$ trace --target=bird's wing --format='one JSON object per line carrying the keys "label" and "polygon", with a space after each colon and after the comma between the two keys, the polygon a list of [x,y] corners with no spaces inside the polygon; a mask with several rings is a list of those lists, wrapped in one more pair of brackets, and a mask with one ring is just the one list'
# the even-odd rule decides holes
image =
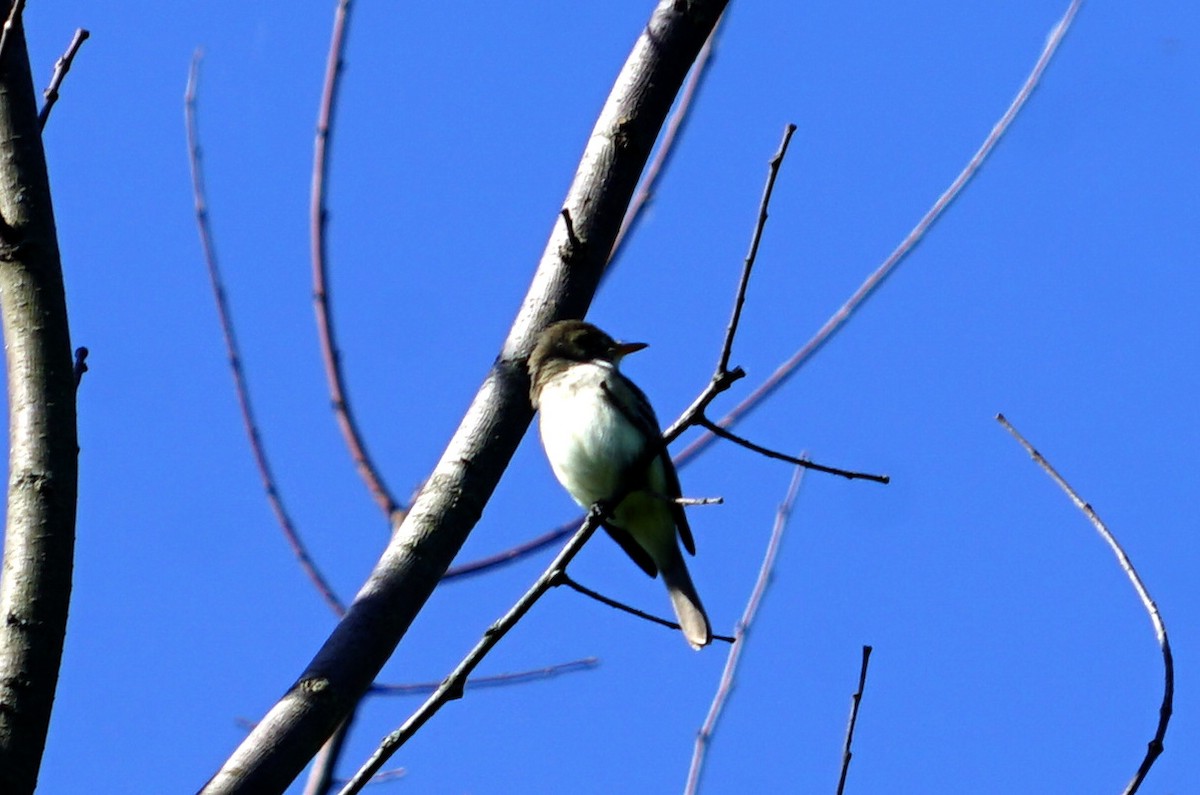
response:
{"label": "bird's wing", "polygon": [[[643,433],[648,442],[659,446],[658,461],[661,465],[665,484],[661,496],[674,500],[682,496],[681,484],[666,447],[661,443],[662,433],[658,420],[646,395],[629,379],[615,371],[610,378],[619,380],[624,389],[610,387],[607,382],[602,382],[602,389],[616,408]],[[689,554],[695,555],[695,542],[683,506],[676,502],[670,502],[670,508],[681,542]],[[645,570],[645,565],[638,561]]]}
{"label": "bird's wing", "polygon": [[605,522],[603,526],[610,536],[641,569],[650,577],[657,577],[659,569],[657,565],[649,554],[633,537],[627,530],[618,526]]}

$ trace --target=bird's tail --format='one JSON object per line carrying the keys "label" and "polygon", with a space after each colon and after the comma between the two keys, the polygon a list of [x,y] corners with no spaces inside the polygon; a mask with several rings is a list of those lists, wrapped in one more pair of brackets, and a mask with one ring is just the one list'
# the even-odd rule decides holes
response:
{"label": "bird's tail", "polygon": [[674,553],[665,565],[658,565],[684,636],[693,649],[698,650],[712,641],[712,630],[681,553],[676,546]]}

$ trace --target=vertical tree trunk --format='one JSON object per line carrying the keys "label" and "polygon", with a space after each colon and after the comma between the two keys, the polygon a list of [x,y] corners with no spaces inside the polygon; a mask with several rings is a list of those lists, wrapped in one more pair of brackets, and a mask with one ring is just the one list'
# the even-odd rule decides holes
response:
{"label": "vertical tree trunk", "polygon": [[22,25],[19,17],[6,35],[0,58],[0,300],[7,365],[10,453],[3,573],[0,577],[0,792],[12,795],[31,793],[36,785],[60,666],[71,589],[77,485],[75,389],[62,274],[36,102]]}

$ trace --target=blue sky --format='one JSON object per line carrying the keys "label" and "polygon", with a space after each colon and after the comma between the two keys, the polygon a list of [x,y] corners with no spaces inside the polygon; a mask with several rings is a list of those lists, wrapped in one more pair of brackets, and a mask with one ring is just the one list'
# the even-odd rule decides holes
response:
{"label": "blue sky", "polygon": [[[732,700],[708,758],[705,792],[832,791],[862,644],[875,646],[848,792],[1114,792],[1133,774],[1157,722],[1162,667],[1149,623],[1109,552],[1086,522],[991,418],[1002,410],[1090,501],[1123,541],[1162,609],[1175,647],[1179,692],[1166,750],[1143,792],[1188,792],[1200,778],[1195,663],[1200,647],[1195,495],[1200,219],[1200,12],[1193,3],[1088,3],[1026,110],[973,184],[856,319],[740,430],[763,443],[894,478],[888,487],[812,475],[806,480]],[[39,85],[78,26],[91,30],[46,132],[74,341],[92,351],[80,398],[81,492],[76,584],[66,654],[40,791],[55,795],[105,782],[109,792],[194,792],[301,671],[334,622],[291,558],[261,492],[242,431],[194,229],[181,102],[192,49],[205,48],[199,109],[213,224],[262,429],[285,497],[314,555],[343,596],[353,595],[384,547],[388,529],[357,478],[330,414],[311,312],[306,214],[313,133],[334,3],[138,3],[31,3],[26,20]],[[722,405],[731,405],[808,338],[903,237],[969,158],[1023,81],[1066,1],[734,4],[690,125],[653,205],[588,316],[615,335],[652,344],[625,366],[668,421],[708,382],[770,158],[788,121],[799,126],[779,181],[733,361],[750,376]],[[335,307],[350,392],[371,448],[393,490],[406,496],[431,469],[495,354],[526,288],[599,107],[653,4],[626,0],[601,4],[355,4],[335,145],[329,240]],[[389,788],[434,793],[666,792],[682,790],[693,741],[725,660],[720,646],[693,654],[678,637],[567,593],[551,593],[479,669],[485,675],[598,656],[597,669],[514,688],[479,691],[446,708],[393,761],[408,773]],[[699,555],[689,565],[717,629],[731,630],[749,593],[790,469],[720,446],[680,473],[686,494],[725,497],[725,505],[692,511]],[[440,588],[383,674],[391,682],[439,680],[548,563],[550,552],[488,576]],[[573,516],[530,433],[462,554],[464,560],[502,550]],[[651,610],[667,611],[665,594],[600,537],[571,569],[584,584]],[[380,697],[364,707],[346,759],[355,766],[418,702]]]}

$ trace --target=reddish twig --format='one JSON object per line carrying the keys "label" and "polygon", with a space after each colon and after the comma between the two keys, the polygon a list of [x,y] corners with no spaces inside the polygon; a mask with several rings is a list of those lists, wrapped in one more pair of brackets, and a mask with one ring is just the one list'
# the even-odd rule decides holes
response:
{"label": "reddish twig", "polygon": [[50,83],[43,92],[44,104],[39,113],[39,128],[44,129],[50,113],[59,98],[59,90],[66,75],[69,71],[75,57],[83,42],[89,38],[90,34],[88,30],[80,28],[75,31],[71,42],[62,56],[56,62]]}
{"label": "reddish twig", "polygon": [[852,702],[850,715],[844,741],[841,766],[836,795],[843,795],[849,767],[852,757],[852,745],[859,709],[863,694],[872,647],[865,644],[862,648],[862,657],[857,690],[852,696]]}
{"label": "reddish twig", "polygon": [[1094,510],[1033,446],[1022,436],[1001,413],[995,418],[1021,445],[1033,459],[1068,496],[1078,509],[1082,511],[1114,553],[1122,570],[1130,581],[1152,624],[1163,660],[1164,684],[1157,728],[1138,769],[1124,791],[1124,795],[1136,793],[1154,763],[1163,751],[1163,742],[1173,710],[1174,678],[1173,658],[1166,627],[1159,610],[1124,549]]}
{"label": "reddish twig", "polygon": [[731,695],[741,655],[744,650],[746,637],[758,611],[771,580],[777,555],[803,478],[804,469],[799,467],[795,471],[784,499],[778,508],[773,528],[755,584],[742,615],[735,628],[734,642],[729,651],[720,682],[703,724],[697,734],[684,795],[697,793],[707,750],[722,712]]}
{"label": "reddish twig", "polygon": [[[767,379],[721,419],[717,424],[726,428],[733,426],[756,408],[788,380],[832,338],[916,246],[977,173],[1005,134],[1034,91],[1072,23],[1083,0],[1072,0],[1064,15],[1051,31],[1039,57],[1016,96],[968,163],[903,241],[805,345],[780,365]],[[717,437],[710,432],[696,438],[675,457],[677,465],[682,466],[714,442]]]}
{"label": "reddish twig", "polygon": [[368,451],[349,401],[334,325],[328,274],[327,226],[328,220],[327,197],[335,114],[343,64],[343,55],[351,8],[351,0],[338,0],[327,61],[315,138],[310,205],[310,236],[314,308],[323,361],[334,414],[356,468],[375,501],[393,524],[402,518],[402,507],[392,496]]}
{"label": "reddish twig", "polygon": [[[562,675],[596,668],[601,661],[596,657],[588,657],[575,660],[523,671],[470,678],[464,683],[464,690],[507,686],[553,678]],[[442,683],[437,682],[405,684],[374,684],[368,692],[382,695],[425,695],[435,692]]]}
{"label": "reddish twig", "polygon": [[308,553],[287,511],[275,481],[254,414],[232,320],[219,270],[209,219],[196,117],[196,95],[201,52],[197,51],[193,57],[185,95],[185,120],[196,218],[203,255],[216,305],[243,423],[268,501],[289,545],[303,570],[330,608],[340,617],[345,611],[343,604]]}

